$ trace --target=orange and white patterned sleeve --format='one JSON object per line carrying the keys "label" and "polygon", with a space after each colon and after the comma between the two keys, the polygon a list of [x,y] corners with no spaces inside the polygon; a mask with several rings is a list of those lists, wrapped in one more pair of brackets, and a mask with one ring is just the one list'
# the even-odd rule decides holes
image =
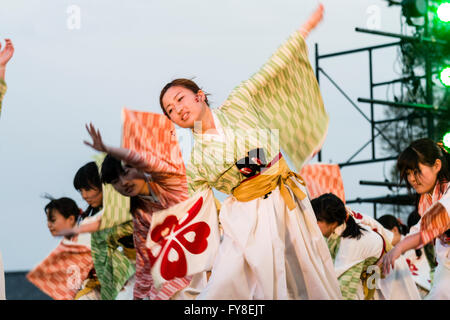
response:
{"label": "orange and white patterned sleeve", "polygon": [[445,232],[450,228],[450,194],[446,194],[442,199],[438,201],[427,210],[421,219],[420,230],[422,245],[424,245],[428,243]]}
{"label": "orange and white patterned sleeve", "polygon": [[164,115],[147,112],[134,111],[124,108],[122,113],[123,121],[122,147],[129,150],[124,162],[147,173],[152,191],[158,199],[163,207],[169,207],[188,198],[186,171],[180,148],[173,123]]}
{"label": "orange and white patterned sleeve", "polygon": [[140,168],[147,173],[151,190],[164,208],[168,208],[175,204],[188,198],[188,191],[186,175],[180,172],[179,168],[167,163],[164,163],[162,159],[158,160],[153,163],[146,160],[148,157],[141,155],[135,151],[129,150],[129,153],[127,157],[124,161],[134,167]]}

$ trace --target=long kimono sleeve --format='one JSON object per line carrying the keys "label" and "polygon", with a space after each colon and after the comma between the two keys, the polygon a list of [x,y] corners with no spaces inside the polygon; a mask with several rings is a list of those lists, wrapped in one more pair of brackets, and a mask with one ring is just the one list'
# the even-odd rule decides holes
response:
{"label": "long kimono sleeve", "polygon": [[187,176],[188,188],[189,195],[191,196],[197,192],[211,187],[209,185],[208,183],[201,175],[198,171],[198,167],[193,164],[192,165],[192,160],[190,161],[188,165],[186,175]]}
{"label": "long kimono sleeve", "polygon": [[420,230],[422,245],[426,244],[445,233],[450,227],[450,192],[446,192],[448,193],[445,195],[429,209],[425,213],[422,218],[420,224]]}
{"label": "long kimono sleeve", "polygon": [[123,246],[119,240],[124,237],[133,235],[133,223],[129,221],[110,228],[98,231],[91,235],[91,252],[97,276],[101,285],[101,296],[103,300],[114,300],[127,281],[135,272],[135,268],[134,264],[130,258],[126,256],[123,250],[119,250],[119,246]]}
{"label": "long kimono sleeve", "polygon": [[1,116],[2,106],[2,102],[5,92],[6,94],[7,86],[4,80],[2,79],[0,79],[0,118]]}
{"label": "long kimono sleeve", "polygon": [[279,130],[280,146],[293,163],[298,171],[309,158],[320,149],[327,132],[329,119],[324,106],[317,81],[308,59],[307,48],[304,40],[300,32],[296,31],[272,56],[257,73],[248,80],[243,82],[234,90],[221,108],[232,119],[236,121],[254,121],[255,115],[258,120],[258,126],[274,130]]}
{"label": "long kimono sleeve", "polygon": [[[128,155],[125,161],[132,166],[141,169],[146,172],[149,180],[150,190],[157,198],[161,204],[162,207],[166,208],[186,199],[188,196],[188,192],[186,175],[179,172],[179,170],[172,165],[165,163],[150,161],[150,162],[145,159],[156,159],[151,155],[142,155],[130,149]],[[162,169],[162,164],[165,169]]]}
{"label": "long kimono sleeve", "polygon": [[142,170],[148,174],[150,187],[164,208],[168,207],[186,199],[188,194],[186,176],[186,170],[176,135],[174,126],[170,120],[164,115],[146,112],[132,111],[124,108],[122,115],[123,117],[123,129],[122,146],[129,150],[125,162],[132,166]]}

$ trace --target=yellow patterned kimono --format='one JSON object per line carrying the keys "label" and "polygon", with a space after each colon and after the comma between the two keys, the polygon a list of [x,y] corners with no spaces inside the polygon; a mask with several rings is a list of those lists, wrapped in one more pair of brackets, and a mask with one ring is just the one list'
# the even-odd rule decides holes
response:
{"label": "yellow patterned kimono", "polygon": [[2,79],[0,79],[0,115],[1,117],[2,106],[2,102],[5,92],[6,94],[7,86],[4,80]]}
{"label": "yellow patterned kimono", "polygon": [[[246,163],[267,164],[277,157],[282,149],[298,170],[320,147],[325,137],[328,124],[328,116],[324,108],[318,85],[308,59],[305,42],[299,32],[295,32],[257,73],[237,87],[221,107],[212,111],[218,134],[194,134],[194,145],[187,171],[190,194],[205,188],[214,188],[227,194],[236,193],[237,187],[263,174],[259,172],[251,178],[247,176]],[[291,173],[282,177],[278,186],[266,194],[247,200],[237,200],[236,195],[228,197],[222,205],[219,217],[224,234],[207,287],[200,295],[199,299],[340,299],[341,297],[330,254],[318,226],[303,184],[300,178]],[[286,204],[286,188],[295,206],[291,211]],[[284,166],[284,158],[271,164]]]}
{"label": "yellow patterned kimono", "polygon": [[[101,300],[128,299],[132,299],[132,295],[124,296],[123,292],[133,285],[135,270],[135,263],[132,257],[135,250],[124,245],[121,240],[133,235],[132,217],[130,213],[130,199],[121,195],[109,184],[102,184],[103,197],[103,201],[101,218],[99,230],[91,234],[91,242],[92,256],[96,272],[101,285]],[[106,154],[102,154],[96,157],[96,162],[99,170]]]}
{"label": "yellow patterned kimono", "polygon": [[364,280],[367,285],[374,284],[370,277],[376,278],[375,274],[372,274],[373,270],[369,269],[371,265],[374,266],[383,251],[383,241],[381,237],[371,230],[365,230],[360,239],[350,238],[343,238],[339,235],[333,234],[328,238],[327,242],[334,262],[336,273],[339,281],[342,294],[345,300],[355,300],[372,299],[371,294],[365,292]]}

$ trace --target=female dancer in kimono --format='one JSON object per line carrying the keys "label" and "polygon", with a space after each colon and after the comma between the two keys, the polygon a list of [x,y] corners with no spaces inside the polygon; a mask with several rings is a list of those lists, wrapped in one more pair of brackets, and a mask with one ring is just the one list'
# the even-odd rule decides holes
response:
{"label": "female dancer in kimono", "polygon": [[165,86],[160,94],[160,105],[167,117],[180,127],[193,129],[194,145],[187,171],[190,195],[210,187],[231,195],[222,203],[219,218],[224,233],[207,286],[199,295],[198,299],[342,299],[329,251],[318,226],[301,177],[290,170],[280,152],[280,146],[298,169],[320,148],[327,131],[328,117],[324,108],[317,82],[309,62],[304,38],[322,19],[324,7],[320,6],[303,27],[288,39],[262,68],[259,72],[236,88],[222,106],[214,110],[210,109],[206,94],[193,82],[186,79],[175,80]]}
{"label": "female dancer in kimono", "polygon": [[[53,199],[45,206],[45,210],[47,217],[47,224],[52,236],[58,236],[62,231],[74,228],[78,224],[82,224],[83,220],[79,220],[80,213],[81,211],[72,199],[63,197],[58,199]],[[100,300],[100,289],[98,280],[95,274],[95,269],[93,268],[89,274],[89,277],[82,283],[82,288],[75,298],[77,300]],[[81,235],[69,236],[65,236],[62,241],[67,244],[74,243],[83,245],[90,248],[91,246],[89,234],[79,234]],[[84,219],[84,223],[89,223],[89,218]],[[83,290],[88,287],[89,289]]]}
{"label": "female dancer in kimono", "polygon": [[[179,299],[191,298],[191,277],[179,278],[166,282],[159,290],[154,286],[151,274],[151,261],[146,244],[147,236],[150,229],[151,217],[154,212],[170,207],[186,199],[188,194],[187,189],[186,177],[179,174],[177,169],[168,163],[152,157],[151,162],[133,150],[111,147],[104,144],[99,131],[91,124],[87,129],[92,139],[92,143],[85,141],[85,143],[98,151],[108,154],[103,162],[101,170],[101,182],[111,184],[121,194],[130,198],[130,207],[133,217],[134,230],[133,234],[136,251],[136,279],[134,289],[134,299],[138,300],[145,299],[156,300]],[[160,170],[161,164],[165,169]],[[155,170],[156,166],[160,169]]]}
{"label": "female dancer in kimono", "polygon": [[[10,39],[5,39],[5,44],[6,42],[4,49],[0,51],[0,115],[1,117],[2,103],[3,97],[6,92],[7,88],[5,80],[6,65],[13,55],[14,51],[14,48],[12,43]],[[0,44],[0,50],[1,48],[1,42]],[[0,260],[0,265],[1,263],[1,258]]]}
{"label": "female dancer in kimono", "polygon": [[[0,51],[0,115],[1,117],[2,103],[3,97],[6,92],[7,88],[5,81],[5,77],[6,65],[13,55],[14,51],[13,45],[10,39],[5,39],[6,44],[4,49]],[[4,274],[2,257],[0,251],[0,300],[6,300],[5,287]],[[1,48],[1,42],[0,44],[0,50]]]}
{"label": "female dancer in kimono", "polygon": [[328,244],[331,255],[334,261],[335,270],[340,284],[340,288],[344,299],[349,300],[360,300],[373,298],[374,291],[369,291],[367,281],[369,272],[368,268],[376,263],[384,252],[384,245],[382,237],[380,235],[368,228],[364,228],[355,222],[354,218],[348,213],[342,201],[335,194],[328,193],[311,200],[311,203],[315,213],[319,227]]}
{"label": "female dancer in kimono", "polygon": [[449,168],[450,156],[443,147],[427,138],[414,141],[411,145],[402,152],[398,158],[397,165],[401,178],[420,195],[418,210],[422,218],[417,226],[416,231],[403,239],[382,260],[384,272],[388,273],[400,255],[409,250],[419,248],[434,240],[437,262],[431,291],[424,299],[450,299],[450,253],[450,217],[447,205],[450,197],[450,173]]}
{"label": "female dancer in kimono", "polygon": [[[99,280],[101,284],[101,291],[102,299],[107,300],[129,300],[133,299],[135,260],[136,255],[133,240],[133,230],[131,221],[115,226],[106,230],[100,230],[103,201],[103,188],[100,177],[98,165],[93,161],[86,164],[79,169],[75,175],[73,183],[75,189],[81,193],[82,197],[89,205],[87,209],[80,215],[80,219],[98,214],[100,217],[89,224],[84,224],[71,231],[75,234],[86,232],[90,232],[92,238],[91,245],[92,255]],[[119,251],[119,247],[122,248],[123,254]]]}

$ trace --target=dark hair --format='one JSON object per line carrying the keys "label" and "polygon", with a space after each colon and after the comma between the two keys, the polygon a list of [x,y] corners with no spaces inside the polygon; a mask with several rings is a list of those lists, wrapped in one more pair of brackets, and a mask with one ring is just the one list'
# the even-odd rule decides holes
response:
{"label": "dark hair", "polygon": [[51,218],[53,214],[53,210],[57,210],[62,216],[67,219],[74,215],[75,221],[76,221],[80,213],[80,210],[77,205],[75,201],[69,198],[65,197],[59,198],[60,199],[55,199],[49,196],[44,196],[51,201],[45,206],[44,210],[46,213],[48,218]]}
{"label": "dark hair", "polygon": [[98,168],[95,162],[89,162],[80,168],[76,173],[73,182],[74,188],[77,190],[85,189],[86,190],[95,189],[102,190],[102,186],[101,182]]}
{"label": "dark hair", "polygon": [[108,154],[105,158],[102,164],[101,169],[101,182],[107,184],[111,184],[114,180],[118,179],[120,175],[124,174],[125,171],[122,165],[121,161]]}
{"label": "dark hair", "polygon": [[[415,210],[410,213],[407,219],[407,224],[408,232],[409,234],[410,229],[420,221],[421,217],[418,212],[417,207]],[[422,254],[422,252],[420,249],[416,249],[415,251],[417,258],[420,258]]]}
{"label": "dark hair", "polygon": [[[73,183],[75,189],[79,191],[82,189],[88,190],[95,189],[102,191],[102,185],[100,177],[99,170],[95,162],[89,162],[80,168],[75,175]],[[78,223],[84,219],[88,217],[92,216],[97,213],[101,209],[99,207],[95,208],[89,205],[83,213],[79,216]]]}
{"label": "dark hair", "polygon": [[410,213],[407,219],[407,223],[408,231],[408,233],[410,229],[420,221],[421,217],[419,214],[417,209],[416,209]]}
{"label": "dark hair", "polygon": [[[122,175],[125,171],[122,165],[121,161],[108,154],[105,158],[102,164],[101,171],[101,181],[104,183],[111,184],[114,180],[118,179],[120,175]],[[143,201],[139,196],[130,197],[130,211],[134,217],[134,213],[138,208],[142,208],[144,205]]]}
{"label": "dark hair", "polygon": [[389,230],[392,230],[396,226],[400,234],[405,235],[407,234],[407,226],[404,225],[400,223],[400,222],[395,216],[386,214],[380,217],[377,220],[383,227]]}
{"label": "dark hair", "polygon": [[405,181],[410,190],[411,186],[408,181],[407,176],[407,171],[410,170],[414,171],[417,170],[420,174],[419,163],[429,166],[433,166],[437,159],[441,160],[441,169],[438,174],[437,178],[441,184],[442,189],[443,187],[443,183],[450,181],[450,173],[449,169],[450,159],[450,155],[445,150],[432,140],[427,138],[424,138],[413,141],[399,156],[397,162],[397,168],[400,174],[400,182]]}
{"label": "dark hair", "polygon": [[319,221],[323,221],[330,224],[330,223],[337,222],[339,226],[346,222],[346,228],[342,234],[342,237],[346,238],[346,237],[359,239],[361,236],[364,228],[357,224],[351,215],[349,215],[347,220],[347,211],[344,204],[340,198],[335,195],[331,193],[327,193],[320,196],[312,200],[311,203],[317,219]]}
{"label": "dark hair", "polygon": [[[176,86],[179,86],[189,90],[196,94],[198,93],[198,91],[202,90],[195,82],[189,79],[182,78],[178,78],[166,84],[162,90],[161,89],[160,97],[159,102],[160,100],[160,106],[164,114],[170,119],[170,117],[167,113],[163,105],[162,99],[169,88]],[[205,101],[208,106],[209,106],[208,98],[206,97],[210,94],[205,93]]]}

